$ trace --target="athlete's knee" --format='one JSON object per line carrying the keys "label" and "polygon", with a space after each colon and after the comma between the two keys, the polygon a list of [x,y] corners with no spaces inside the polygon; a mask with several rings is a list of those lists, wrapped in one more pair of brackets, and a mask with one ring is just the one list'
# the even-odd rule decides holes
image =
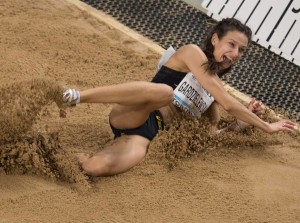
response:
{"label": "athlete's knee", "polygon": [[169,86],[165,84],[155,84],[154,88],[155,88],[153,93],[152,96],[155,102],[166,105],[172,102],[173,95],[173,91],[172,87]]}
{"label": "athlete's knee", "polygon": [[131,155],[130,153],[130,157],[134,162],[132,163],[136,163],[136,164],[142,161],[145,157],[146,156],[148,147],[147,148],[141,147],[139,147],[132,151]]}

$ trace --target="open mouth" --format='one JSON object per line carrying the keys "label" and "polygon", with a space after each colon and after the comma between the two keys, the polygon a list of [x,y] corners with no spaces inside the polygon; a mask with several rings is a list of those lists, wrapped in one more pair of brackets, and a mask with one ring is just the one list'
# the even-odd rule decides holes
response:
{"label": "open mouth", "polygon": [[233,61],[231,58],[224,55],[223,58],[223,62],[226,63],[230,64],[231,65]]}

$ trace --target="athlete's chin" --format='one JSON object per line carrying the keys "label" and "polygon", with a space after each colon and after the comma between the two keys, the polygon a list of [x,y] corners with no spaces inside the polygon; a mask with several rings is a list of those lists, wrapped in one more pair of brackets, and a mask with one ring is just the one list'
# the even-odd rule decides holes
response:
{"label": "athlete's chin", "polygon": [[221,64],[222,68],[226,69],[230,67],[231,67],[232,64],[230,63],[223,63]]}

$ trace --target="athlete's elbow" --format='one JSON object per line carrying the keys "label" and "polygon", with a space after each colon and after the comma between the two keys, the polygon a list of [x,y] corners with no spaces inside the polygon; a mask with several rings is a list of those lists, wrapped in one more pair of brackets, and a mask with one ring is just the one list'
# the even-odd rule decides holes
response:
{"label": "athlete's elbow", "polygon": [[225,111],[231,113],[229,112],[233,110],[233,107],[231,103],[225,103],[221,105]]}

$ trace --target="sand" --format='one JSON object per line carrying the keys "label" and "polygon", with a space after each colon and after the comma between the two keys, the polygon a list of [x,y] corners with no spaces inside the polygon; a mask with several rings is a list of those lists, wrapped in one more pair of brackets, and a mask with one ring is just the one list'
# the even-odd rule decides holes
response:
{"label": "sand", "polygon": [[[300,222],[300,134],[266,134],[256,129],[250,128],[242,133],[229,133],[217,138],[209,134],[207,121],[186,119],[182,121],[176,120],[155,138],[144,161],[126,173],[110,177],[87,177],[78,165],[74,157],[77,152],[97,153],[113,138],[108,122],[109,104],[80,104],[73,108],[63,108],[59,96],[65,87],[73,87],[81,90],[98,86],[138,80],[150,80],[153,75],[160,56],[143,45],[63,0],[1,0],[0,8],[0,155],[0,222],[182,222]],[[221,110],[222,118],[220,126],[225,125],[233,119]]]}

